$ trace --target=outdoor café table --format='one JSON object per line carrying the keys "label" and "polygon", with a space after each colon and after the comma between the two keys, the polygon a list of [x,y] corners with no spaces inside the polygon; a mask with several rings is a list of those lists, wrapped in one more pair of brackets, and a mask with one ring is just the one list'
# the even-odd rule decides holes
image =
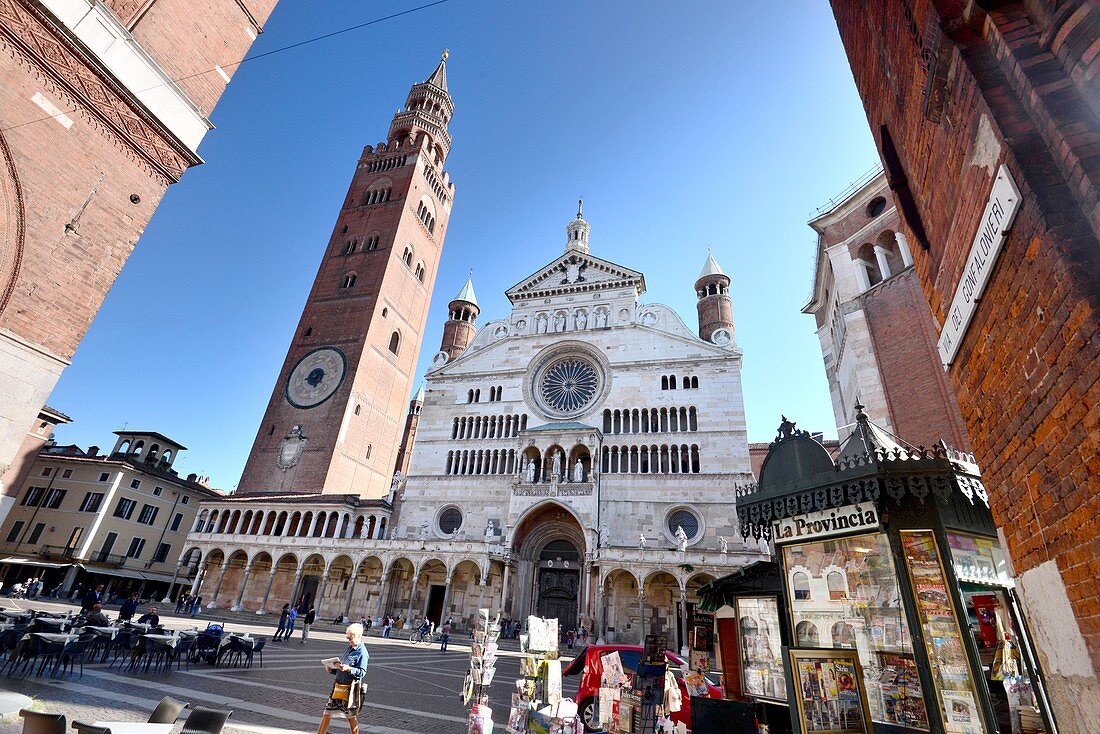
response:
{"label": "outdoor caf\u00e9 table", "polygon": [[34,632],[27,635],[25,635],[23,639],[32,636],[48,642],[60,642],[67,643],[78,638],[78,635],[73,634],[57,633]]}
{"label": "outdoor caf\u00e9 table", "polygon": [[223,636],[219,643],[219,647],[218,656],[215,664],[220,665],[222,659],[228,656],[232,649],[229,645],[232,641],[236,640],[247,648],[251,648],[255,646],[256,639],[247,634],[241,634],[231,633]]}
{"label": "outdoor caf\u00e9 table", "polygon": [[101,637],[105,637],[113,641],[119,630],[119,628],[115,627],[93,626],[87,625],[82,628],[83,631],[91,632]]}
{"label": "outdoor caf\u00e9 table", "polygon": [[0,616],[12,620],[18,620],[28,618],[30,615],[30,613],[25,611],[3,611],[5,612],[0,612]]}
{"label": "outdoor caf\u00e9 table", "polygon": [[127,721],[96,721],[91,726],[109,728],[112,733],[125,734],[170,734],[175,724],[167,723],[151,723]]}
{"label": "outdoor caf\u00e9 table", "polygon": [[67,618],[60,618],[37,616],[34,622],[41,624],[62,629],[70,625],[71,620]]}

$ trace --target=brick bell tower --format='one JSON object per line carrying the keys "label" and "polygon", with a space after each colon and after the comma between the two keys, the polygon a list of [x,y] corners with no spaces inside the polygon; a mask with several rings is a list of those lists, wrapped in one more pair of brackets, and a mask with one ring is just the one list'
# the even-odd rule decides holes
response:
{"label": "brick bell tower", "polygon": [[451,142],[447,127],[453,113],[453,102],[447,91],[446,53],[427,81],[413,85],[403,108],[393,118],[386,141],[363,151],[242,475],[237,492],[352,493],[367,497],[383,497],[389,491],[402,435],[410,392],[455,190],[443,168]]}
{"label": "brick bell tower", "polygon": [[709,254],[695,286],[698,299],[697,306],[700,339],[724,346],[734,341],[734,323],[731,298],[729,292],[730,278],[726,275],[712,255]]}
{"label": "brick bell tower", "polygon": [[471,275],[461,290],[449,304],[448,308],[449,314],[448,319],[444,325],[440,351],[447,354],[448,360],[452,360],[463,352],[472,341],[476,333],[476,320],[480,312],[473,286]]}

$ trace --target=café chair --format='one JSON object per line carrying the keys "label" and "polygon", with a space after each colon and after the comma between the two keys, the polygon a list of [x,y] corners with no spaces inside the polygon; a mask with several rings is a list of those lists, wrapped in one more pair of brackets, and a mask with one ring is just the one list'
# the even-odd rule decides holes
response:
{"label": "caf\u00e9 chair", "polygon": [[262,652],[266,644],[267,638],[256,638],[252,647],[245,650],[246,659],[245,660],[245,667],[250,668],[252,667],[254,655],[258,654],[261,668],[263,667]]}
{"label": "caf\u00e9 chair", "polygon": [[227,720],[231,715],[233,711],[204,708],[200,707],[193,707],[185,722],[180,734],[221,734]]}
{"label": "caf\u00e9 chair", "polygon": [[182,637],[173,648],[168,649],[168,665],[175,661],[177,671],[179,670],[181,660],[185,663],[187,671],[189,669],[189,665],[192,655],[192,649],[196,642],[196,638],[192,636]]}
{"label": "caf\u00e9 chair", "polygon": [[83,677],[83,669],[84,661],[89,649],[96,639],[94,636],[88,635],[79,638],[66,644],[58,662],[61,668],[63,674],[72,671],[74,663],[78,661],[80,668],[80,677]]}
{"label": "caf\u00e9 chair", "polygon": [[22,734],[66,734],[66,717],[62,714],[54,714],[21,709],[18,714],[23,718]]}
{"label": "caf\u00e9 chair", "polygon": [[66,646],[66,642],[44,642],[39,649],[37,658],[40,662],[36,676],[41,676],[47,665],[52,665],[51,675],[55,674],[62,655]]}
{"label": "caf\u00e9 chair", "polygon": [[147,723],[174,724],[182,710],[186,708],[189,704],[185,702],[176,701],[170,697],[166,696],[159,702],[150,715]]}
{"label": "caf\u00e9 chair", "polygon": [[71,725],[71,728],[77,730],[78,734],[111,734],[109,727],[100,727],[74,720]]}

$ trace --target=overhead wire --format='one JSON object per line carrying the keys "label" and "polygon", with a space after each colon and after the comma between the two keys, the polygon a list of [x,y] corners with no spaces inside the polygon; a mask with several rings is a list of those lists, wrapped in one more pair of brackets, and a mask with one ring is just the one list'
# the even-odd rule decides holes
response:
{"label": "overhead wire", "polygon": [[[346,27],[261,53],[222,65],[217,64],[213,67],[169,80],[135,92],[139,94],[207,74],[214,73],[219,69],[223,70],[241,66],[247,63],[361,29],[450,2],[450,0],[434,0],[430,2],[385,16]],[[41,122],[51,120],[78,111],[74,108],[2,128],[0,132],[5,132]]]}

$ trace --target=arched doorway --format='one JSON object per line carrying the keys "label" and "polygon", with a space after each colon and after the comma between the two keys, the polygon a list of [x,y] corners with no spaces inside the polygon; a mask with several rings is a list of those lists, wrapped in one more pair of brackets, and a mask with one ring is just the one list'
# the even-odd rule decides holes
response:
{"label": "arched doorway", "polygon": [[584,531],[574,515],[563,506],[550,499],[534,507],[519,524],[513,536],[516,565],[515,585],[513,589],[510,616],[521,619],[531,614],[557,619],[561,631],[575,629],[588,611],[586,604],[586,588],[588,581],[584,574],[584,557],[587,547]]}

